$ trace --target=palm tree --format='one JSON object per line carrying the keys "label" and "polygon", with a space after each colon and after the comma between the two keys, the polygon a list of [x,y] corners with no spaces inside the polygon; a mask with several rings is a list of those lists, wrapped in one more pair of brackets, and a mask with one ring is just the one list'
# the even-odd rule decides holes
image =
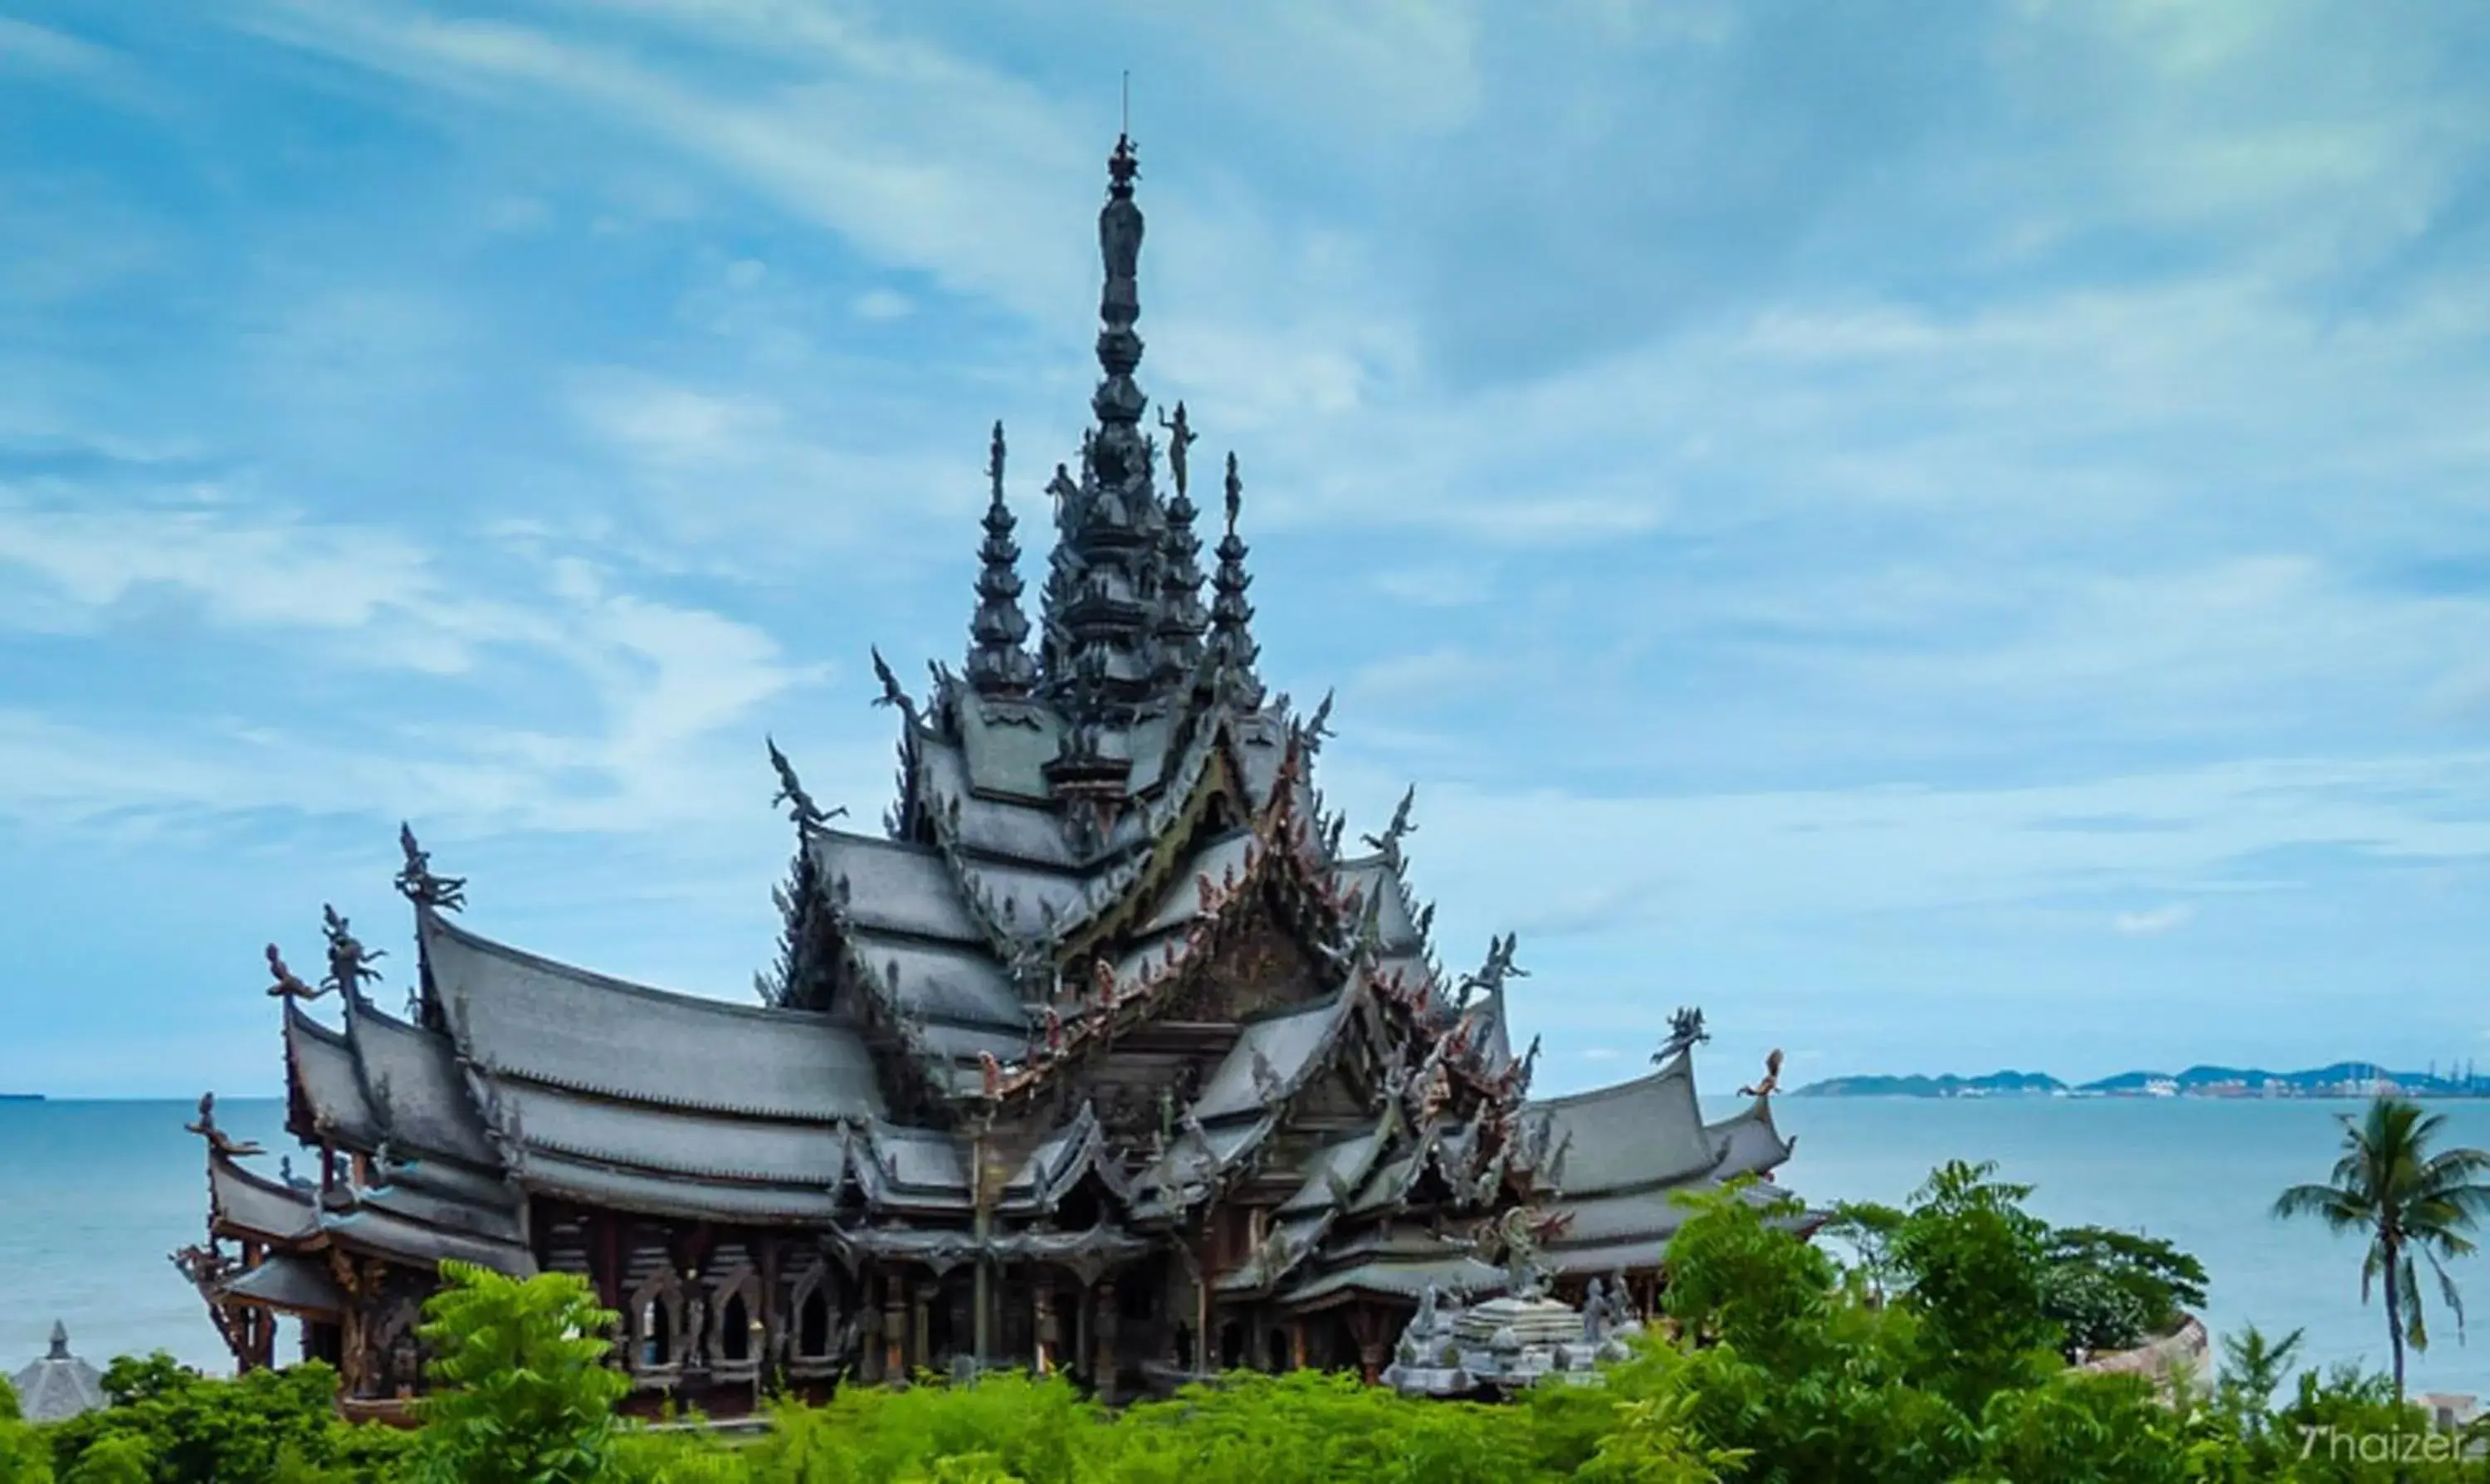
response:
{"label": "palm tree", "polygon": [[2251,1434],[2261,1431],[2273,1393],[2287,1374],[2292,1360],[2302,1342],[2304,1331],[2297,1328],[2277,1341],[2251,1324],[2237,1333],[2223,1336],[2220,1384],[2247,1419]]}
{"label": "palm tree", "polygon": [[2374,1282],[2382,1282],[2389,1335],[2394,1394],[2399,1406],[2405,1395],[2405,1348],[2425,1352],[2428,1339],[2415,1260],[2416,1251],[2427,1262],[2463,1336],[2462,1298],[2442,1262],[2476,1250],[2469,1234],[2490,1207],[2490,1153],[2472,1148],[2435,1149],[2446,1119],[2403,1098],[2381,1094],[2359,1116],[2345,1115],[2343,1150],[2329,1183],[2299,1184],[2281,1193],[2273,1210],[2276,1217],[2315,1216],[2338,1233],[2358,1232],[2370,1237],[2360,1275],[2364,1304]]}

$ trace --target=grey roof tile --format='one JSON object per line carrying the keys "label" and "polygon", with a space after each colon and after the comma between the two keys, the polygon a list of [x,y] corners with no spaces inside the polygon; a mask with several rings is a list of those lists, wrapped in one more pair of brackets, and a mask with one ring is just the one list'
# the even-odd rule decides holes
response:
{"label": "grey roof tile", "polygon": [[35,1423],[58,1422],[109,1405],[101,1375],[90,1363],[69,1353],[65,1327],[56,1320],[47,1355],[16,1373],[10,1382],[25,1420]]}
{"label": "grey roof tile", "polygon": [[845,911],[852,921],[864,928],[982,946],[984,934],[969,914],[943,858],[932,849],[838,831],[828,831],[815,837],[810,847],[825,887],[843,877],[847,884]]}
{"label": "grey roof tile", "polygon": [[209,1163],[212,1224],[218,1230],[278,1243],[308,1237],[317,1230],[317,1216],[310,1194],[246,1170],[228,1156],[212,1153]]}
{"label": "grey roof tile", "polygon": [[433,1228],[376,1206],[363,1206],[339,1214],[322,1213],[321,1230],[333,1240],[367,1250],[412,1266],[430,1267],[445,1260],[468,1262],[515,1276],[532,1276],[536,1270],[533,1257],[524,1246]]}
{"label": "grey roof tile", "polygon": [[1269,1073],[1290,1086],[1328,1044],[1346,1018],[1349,996],[1343,991],[1322,1002],[1252,1021],[1243,1026],[1233,1046],[1206,1081],[1193,1108],[1206,1123],[1263,1110],[1263,1098],[1254,1074],[1258,1052]]}
{"label": "grey roof tile", "polygon": [[1575,1197],[1691,1178],[1710,1172],[1719,1161],[1721,1149],[1704,1126],[1694,1088],[1690,1058],[1683,1053],[1648,1076],[1591,1091],[1526,1104],[1526,1115],[1551,1118],[1550,1149],[1564,1145],[1561,1185],[1567,1195]]}
{"label": "grey roof tile", "polygon": [[320,1025],[291,997],[284,1002],[284,1035],[294,1091],[310,1121],[309,1137],[332,1137],[344,1148],[367,1152],[377,1148],[383,1133],[380,1120],[366,1097],[352,1048],[345,1034]]}
{"label": "grey roof tile", "polygon": [[533,1190],[591,1206],[650,1215],[776,1225],[817,1224],[832,1217],[840,1208],[839,1192],[784,1185],[758,1185],[628,1172],[591,1162],[539,1152],[529,1156],[526,1180]]}
{"label": "grey roof tile", "polygon": [[[654,1173],[831,1188],[843,1179],[845,1144],[835,1123],[738,1118],[584,1096],[506,1079],[497,1084],[494,1097],[505,1128],[532,1152],[539,1150]],[[524,1182],[534,1167],[527,1162],[520,1173]]]}
{"label": "grey roof tile", "polygon": [[731,1004],[651,989],[521,953],[428,917],[427,944],[433,977],[463,1052],[482,1068],[556,1087],[678,1108],[796,1119],[828,1120],[872,1114],[883,1106],[870,1057],[851,1028],[818,1014]]}
{"label": "grey roof tile", "polygon": [[220,1297],[258,1304],[288,1313],[332,1319],[343,1311],[347,1301],[344,1294],[322,1262],[289,1253],[277,1252],[267,1255],[259,1264],[223,1283],[217,1291]]}
{"label": "grey roof tile", "polygon": [[490,1144],[456,1062],[456,1050],[449,1038],[383,1013],[365,1003],[348,1011],[347,1035],[358,1060],[362,1081],[393,1149],[419,1150],[485,1167],[498,1168],[498,1157]]}
{"label": "grey roof tile", "polygon": [[895,983],[898,1002],[910,1015],[1026,1032],[1029,1014],[1004,968],[987,953],[956,946],[935,946],[860,931],[850,934],[850,949],[873,976],[878,990],[887,994]]}

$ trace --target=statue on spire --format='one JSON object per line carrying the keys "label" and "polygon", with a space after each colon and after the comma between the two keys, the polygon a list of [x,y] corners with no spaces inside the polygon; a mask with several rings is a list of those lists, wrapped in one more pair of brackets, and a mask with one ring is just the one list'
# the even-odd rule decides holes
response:
{"label": "statue on spire", "polygon": [[1199,440],[1200,435],[1192,430],[1189,424],[1185,404],[1179,399],[1172,419],[1163,410],[1159,425],[1169,431],[1169,460],[1178,499],[1186,497],[1189,492],[1188,451],[1191,445]]}
{"label": "statue on spire", "polygon": [[1242,482],[1236,456],[1231,451],[1227,457],[1225,483],[1226,531],[1217,548],[1218,564],[1213,583],[1211,650],[1218,673],[1235,700],[1249,708],[1259,706],[1263,693],[1253,668],[1259,653],[1248,630],[1254,611],[1246,596],[1251,580],[1244,565],[1249,550],[1236,530],[1242,505]]}

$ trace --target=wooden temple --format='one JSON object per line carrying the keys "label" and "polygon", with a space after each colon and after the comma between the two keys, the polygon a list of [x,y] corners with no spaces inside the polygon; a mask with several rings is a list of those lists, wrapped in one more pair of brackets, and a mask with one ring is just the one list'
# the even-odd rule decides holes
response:
{"label": "wooden temple", "polygon": [[[1314,783],[1330,703],[1303,715],[1259,680],[1234,455],[1225,462],[1220,533],[1204,574],[1184,407],[1144,431],[1136,271],[1143,231],[1130,141],[1117,143],[1103,215],[1102,376],[1078,468],[1053,474],[1057,530],[1031,642],[998,428],[965,662],[914,696],[874,656],[899,733],[899,796],[878,833],[840,829],[769,746],[796,836],[778,953],[754,1005],[668,992],[537,957],[468,930],[461,883],[436,875],[410,832],[398,887],[413,906],[417,980],[406,1015],[385,1013],[366,993],[375,957],[331,911],[325,982],[308,986],[268,950],[283,1019],[289,1121],[314,1174],[262,1173],[201,1104],[210,1195],[208,1241],[177,1255],[243,1369],[277,1364],[279,1319],[299,1321],[301,1353],[337,1365],[351,1409],[385,1415],[422,1388],[420,1310],[444,1260],[583,1275],[622,1321],[616,1355],[648,1407],[671,1399],[730,1414],[761,1394],[996,1365],[1063,1373],[1115,1399],[1226,1368],[1342,1367],[1374,1379],[1428,1288],[1487,1297],[1506,1285],[1498,1236],[1518,1210],[1560,1296],[1600,1278],[1648,1311],[1680,1189],[1771,1171],[1788,1156],[1764,1092],[1728,1120],[1705,1122],[1693,1081],[1700,1016],[1685,1013],[1648,1076],[1585,1094],[1530,1100],[1535,1047],[1517,1055],[1507,1021],[1514,941],[1495,941],[1477,973],[1447,976],[1404,873],[1410,803],[1353,846]],[[333,994],[334,1026],[308,1006]]]}

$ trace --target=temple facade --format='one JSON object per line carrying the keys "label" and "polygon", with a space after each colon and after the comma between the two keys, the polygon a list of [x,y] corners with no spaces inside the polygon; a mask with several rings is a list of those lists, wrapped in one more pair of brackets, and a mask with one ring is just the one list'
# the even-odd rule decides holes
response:
{"label": "temple facade", "polygon": [[289,1121],[310,1173],[229,1139],[202,1100],[210,1201],[207,1240],[175,1255],[244,1369],[278,1363],[280,1321],[298,1322],[301,1353],[339,1367],[351,1409],[385,1415],[422,1386],[419,1313],[444,1261],[582,1275],[622,1319],[616,1357],[649,1406],[670,1397],[726,1414],[767,1388],[812,1389],[984,1365],[1066,1373],[1112,1400],[1226,1368],[1342,1367],[1377,1379],[1414,1314],[1546,1287],[1620,1325],[1652,1306],[1676,1190],[1771,1171],[1788,1156],[1763,1090],[1736,1116],[1706,1123],[1693,1083],[1701,1017],[1684,1011],[1647,1076],[1586,1094],[1532,1100],[1536,1043],[1516,1054],[1506,1007],[1516,945],[1495,940],[1475,972],[1447,975],[1404,871],[1411,803],[1354,843],[1315,784],[1330,702],[1302,713],[1260,680],[1235,456],[1219,469],[1216,538],[1205,564],[1186,408],[1144,422],[1137,272],[1144,228],[1130,141],[1118,141],[1099,226],[1104,271],[1094,419],[1076,466],[1052,472],[1056,534],[1031,620],[997,427],[967,652],[912,695],[876,654],[881,698],[898,719],[899,791],[878,832],[843,828],[768,746],[796,844],[779,902],[785,930],[753,1005],[668,992],[537,957],[469,929],[463,890],[403,831],[416,973],[405,1014],[373,1003],[374,956],[332,910],[324,982],[311,986],[267,951],[283,1023]]}

